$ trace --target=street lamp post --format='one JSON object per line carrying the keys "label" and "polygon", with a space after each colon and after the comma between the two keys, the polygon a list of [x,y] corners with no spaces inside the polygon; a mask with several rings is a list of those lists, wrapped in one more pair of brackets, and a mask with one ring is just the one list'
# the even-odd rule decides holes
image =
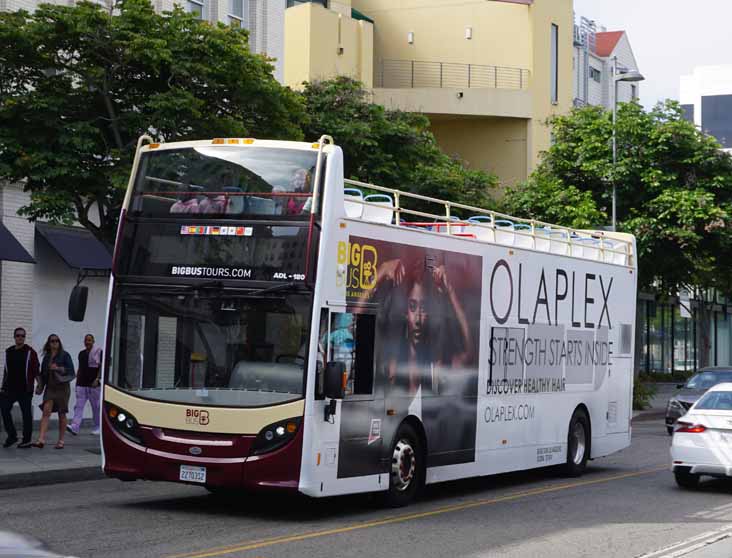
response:
{"label": "street lamp post", "polygon": [[617,111],[618,82],[639,82],[645,79],[643,75],[636,70],[630,70],[618,67],[617,57],[613,57],[613,76],[612,74],[613,86],[612,119],[613,126],[612,131],[612,155],[613,159],[612,196],[612,231],[616,231],[617,218],[616,211],[616,188],[615,169],[617,162],[617,148],[616,133]]}

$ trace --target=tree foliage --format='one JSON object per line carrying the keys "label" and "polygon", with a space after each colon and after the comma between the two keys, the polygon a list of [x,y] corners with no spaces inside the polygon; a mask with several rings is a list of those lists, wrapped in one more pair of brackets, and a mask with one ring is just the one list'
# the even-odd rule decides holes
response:
{"label": "tree foliage", "polygon": [[714,138],[701,132],[684,119],[679,104],[668,100],[647,112],[634,102],[620,105],[617,117],[617,164],[612,161],[612,115],[598,106],[574,109],[571,114],[550,120],[555,141],[526,185],[508,191],[504,202],[507,208],[537,218],[570,226],[592,226],[596,228],[610,224],[612,184],[616,183],[618,230],[634,233],[637,237],[641,288],[675,296],[681,288],[714,289],[732,295],[732,158],[722,151]]}
{"label": "tree foliage", "polygon": [[[113,243],[117,216],[129,175],[136,139],[145,132],[160,140],[171,141],[221,136],[299,139],[304,113],[300,97],[274,80],[272,66],[266,58],[249,52],[246,31],[211,25],[178,8],[168,14],[156,14],[149,0],[124,0],[117,4],[114,17],[95,3],[81,2],[74,7],[41,5],[36,12],[0,13],[0,44],[13,47],[0,49],[0,179],[24,181],[33,201],[23,210],[28,217],[67,222],[76,219],[107,244]],[[89,209],[99,206],[98,222]]]}
{"label": "tree foliage", "polygon": [[529,181],[516,187],[508,189],[502,201],[502,210],[509,214],[579,229],[595,228],[600,223],[604,223],[608,218],[597,206],[591,192],[580,190],[573,185],[565,186],[558,178],[545,173],[537,172],[532,175]]}
{"label": "tree foliage", "polygon": [[[306,84],[303,94],[309,118],[305,126],[306,137],[316,138],[323,134],[331,135],[344,152],[344,175],[348,178],[409,191],[426,196],[475,206],[488,207],[492,205],[491,190],[497,183],[496,177],[482,171],[469,169],[440,150],[429,128],[429,120],[421,114],[387,110],[381,106],[370,103],[368,95],[359,82],[346,77],[340,77],[327,81]],[[435,211],[434,204],[429,210]]]}

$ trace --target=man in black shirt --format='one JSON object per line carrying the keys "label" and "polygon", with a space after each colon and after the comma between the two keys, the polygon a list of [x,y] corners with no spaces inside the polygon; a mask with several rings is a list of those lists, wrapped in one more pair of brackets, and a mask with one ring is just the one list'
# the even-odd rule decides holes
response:
{"label": "man in black shirt", "polygon": [[0,409],[2,413],[2,417],[8,436],[3,446],[7,448],[13,445],[18,441],[16,429],[12,419],[11,410],[15,402],[19,404],[23,418],[23,438],[18,447],[24,449],[30,448],[33,422],[32,409],[32,400],[36,378],[39,373],[39,361],[36,351],[25,343],[26,337],[26,331],[20,327],[15,329],[14,334],[15,344],[7,349],[5,353],[5,364],[2,382],[0,389]]}

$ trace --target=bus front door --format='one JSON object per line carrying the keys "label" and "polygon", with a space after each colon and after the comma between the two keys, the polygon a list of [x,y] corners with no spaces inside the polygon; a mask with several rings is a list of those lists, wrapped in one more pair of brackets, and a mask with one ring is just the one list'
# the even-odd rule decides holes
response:
{"label": "bus front door", "polygon": [[376,314],[350,311],[344,306],[329,308],[327,343],[327,360],[344,362],[347,375],[345,395],[341,405],[337,478],[346,478],[378,474],[386,471],[386,464],[381,462],[384,435],[382,430],[384,413],[383,389],[376,380],[375,344]]}

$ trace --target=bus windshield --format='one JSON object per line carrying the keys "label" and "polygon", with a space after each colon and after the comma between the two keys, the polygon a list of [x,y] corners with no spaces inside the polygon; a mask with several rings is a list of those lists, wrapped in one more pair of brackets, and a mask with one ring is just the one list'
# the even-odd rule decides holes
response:
{"label": "bus windshield", "polygon": [[309,329],[310,297],[306,294],[287,294],[264,298],[228,295],[215,289],[202,292],[183,291],[174,295],[160,294],[122,293],[114,309],[113,334],[107,383],[139,397],[169,402],[214,406],[250,407],[277,404],[301,398],[303,393],[304,369]]}
{"label": "bus windshield", "polygon": [[216,216],[226,218],[239,218],[243,216],[280,216],[295,218],[309,214],[318,152],[286,148],[245,147],[211,145],[207,146],[149,151],[142,155],[129,210],[131,216]]}

